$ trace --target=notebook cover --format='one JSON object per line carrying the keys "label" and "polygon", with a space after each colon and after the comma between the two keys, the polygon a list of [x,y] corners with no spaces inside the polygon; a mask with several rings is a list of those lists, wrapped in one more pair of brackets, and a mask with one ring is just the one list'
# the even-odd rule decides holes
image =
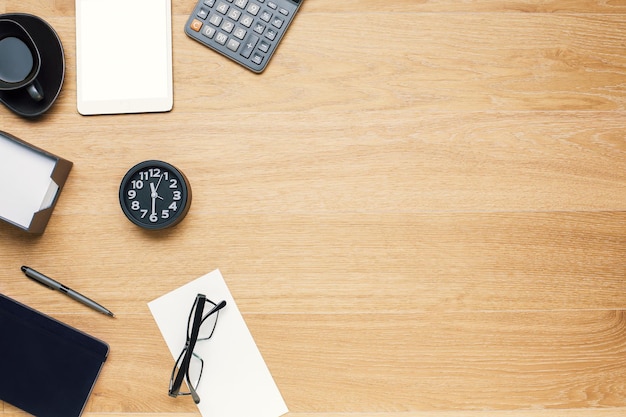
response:
{"label": "notebook cover", "polygon": [[108,354],[109,346],[104,342],[28,307],[0,293],[0,365],[0,399],[38,417],[77,417],[81,415]]}

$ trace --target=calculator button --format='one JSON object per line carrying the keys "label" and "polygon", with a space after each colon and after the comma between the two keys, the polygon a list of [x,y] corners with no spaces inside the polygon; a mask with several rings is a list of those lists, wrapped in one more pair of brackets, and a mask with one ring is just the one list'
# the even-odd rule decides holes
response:
{"label": "calculator button", "polygon": [[249,58],[256,45],[259,40],[259,39],[256,35],[250,34],[244,43],[244,47],[240,53],[244,58]]}
{"label": "calculator button", "polygon": [[276,3],[272,1],[270,1],[267,3],[268,7],[269,7],[273,9],[277,9],[277,7],[278,7]]}
{"label": "calculator button", "polygon": [[260,19],[266,22],[269,22],[272,16],[271,12],[265,11],[260,15]]}
{"label": "calculator button", "polygon": [[217,27],[220,25],[223,19],[222,17],[216,14],[213,14],[209,20],[210,23]]}
{"label": "calculator button", "polygon": [[258,33],[262,35],[265,29],[265,26],[259,23],[257,23],[254,28],[253,30]]}
{"label": "calculator button", "polygon": [[205,20],[209,13],[208,9],[202,8],[198,11],[197,16],[199,18]]}
{"label": "calculator button", "polygon": [[243,40],[247,32],[246,30],[239,27],[234,30],[233,35],[238,38],[238,39]]}
{"label": "calculator button", "polygon": [[282,14],[286,16],[288,16],[289,13],[287,9],[283,8],[281,8],[280,7],[279,12]]}
{"label": "calculator button", "polygon": [[259,65],[261,64],[263,60],[263,56],[259,54],[255,53],[252,59],[252,60],[255,64]]}
{"label": "calculator button", "polygon": [[190,27],[193,31],[198,32],[200,31],[203,25],[202,21],[201,21],[197,19],[193,19],[193,20],[190,25]]}
{"label": "calculator button", "polygon": [[221,27],[221,29],[228,33],[231,33],[234,28],[235,24],[230,21],[226,20]]}
{"label": "calculator button", "polygon": [[203,4],[209,7],[213,7],[215,3],[215,0],[204,0]]}
{"label": "calculator button", "polygon": [[226,34],[219,32],[215,38],[215,41],[220,44],[223,45],[227,43],[228,37]]}
{"label": "calculator button", "polygon": [[270,45],[267,41],[263,40],[259,45],[259,50],[265,53],[266,53],[269,51]]}
{"label": "calculator button", "polygon": [[220,1],[216,7],[216,10],[222,14],[225,15],[228,11],[230,7],[229,5],[222,1]]}
{"label": "calculator button", "polygon": [[277,34],[275,30],[270,29],[265,33],[265,37],[270,40],[274,40],[276,38]]}
{"label": "calculator button", "polygon": [[248,0],[235,0],[234,4],[238,6],[239,8],[244,9],[248,2]]}
{"label": "calculator button", "polygon": [[216,32],[216,30],[212,27],[207,25],[207,27],[206,25],[202,31],[202,34],[207,37],[211,39],[212,39]]}
{"label": "calculator button", "polygon": [[250,4],[246,10],[249,13],[255,16],[257,15],[260,9],[260,6],[256,4]]}
{"label": "calculator button", "polygon": [[245,15],[240,21],[241,24],[248,28],[250,28],[254,20],[251,16],[247,15]]}
{"label": "calculator button", "polygon": [[229,39],[227,44],[227,48],[234,52],[236,52],[240,45],[240,42],[236,41],[237,40],[230,38],[232,39]]}
{"label": "calculator button", "polygon": [[284,22],[283,20],[278,18],[274,18],[272,22],[272,25],[277,28],[281,28]]}
{"label": "calculator button", "polygon": [[237,21],[241,15],[241,11],[240,11],[237,9],[233,8],[229,11],[228,16],[228,17],[235,21]]}

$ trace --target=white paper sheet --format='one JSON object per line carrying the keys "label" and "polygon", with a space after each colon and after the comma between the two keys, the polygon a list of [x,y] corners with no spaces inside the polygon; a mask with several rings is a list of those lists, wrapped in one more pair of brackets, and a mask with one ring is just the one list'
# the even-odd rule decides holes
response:
{"label": "white paper sheet", "polygon": [[35,213],[50,206],[58,190],[58,186],[50,179],[57,161],[20,143],[0,138],[0,184],[0,216],[23,227],[28,228]]}
{"label": "white paper sheet", "polygon": [[[286,405],[219,270],[215,270],[149,303],[149,307],[173,357],[172,364],[179,355],[185,343],[188,314],[197,294],[202,293],[215,303],[225,299],[228,305],[221,310],[215,333],[211,339],[197,345],[194,351],[205,360],[204,371],[198,390],[201,401],[198,405],[200,413],[205,417],[278,417],[288,412]],[[191,397],[182,397],[172,401],[192,401]]]}

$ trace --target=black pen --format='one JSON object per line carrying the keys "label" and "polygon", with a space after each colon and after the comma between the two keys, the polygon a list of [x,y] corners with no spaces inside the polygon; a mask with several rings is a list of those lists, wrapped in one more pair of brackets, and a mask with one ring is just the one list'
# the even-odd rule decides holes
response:
{"label": "black pen", "polygon": [[27,277],[32,279],[46,286],[51,289],[58,291],[79,302],[101,313],[114,317],[114,314],[109,310],[85,296],[46,276],[27,266],[22,266],[21,269]]}

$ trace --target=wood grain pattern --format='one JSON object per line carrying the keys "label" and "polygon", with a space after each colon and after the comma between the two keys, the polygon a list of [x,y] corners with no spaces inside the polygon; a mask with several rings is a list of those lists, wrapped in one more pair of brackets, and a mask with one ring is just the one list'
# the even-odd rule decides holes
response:
{"label": "wood grain pattern", "polygon": [[[172,361],[145,303],[216,268],[221,270],[294,417],[616,417],[626,414],[626,87],[626,2],[615,0],[419,1],[307,0],[267,70],[261,75],[252,74],[185,37],[182,29],[194,1],[173,0],[174,108],[171,113],[83,117],[76,112],[74,0],[0,0],[0,12],[29,12],[42,16],[57,30],[65,48],[67,68],[63,91],[48,115],[36,121],[22,119],[0,107],[0,128],[76,163],[44,235],[32,236],[0,223],[0,291],[111,343],[112,352],[85,412],[85,417],[198,417],[194,403],[165,395]],[[158,234],[141,232],[123,217],[116,197],[120,179],[129,167],[144,159],[165,159],[182,169],[190,179],[195,197],[187,219],[175,228]],[[117,314],[113,321],[25,280],[18,269],[26,263],[97,299]],[[0,401],[1,417],[21,417],[26,414]]]}

